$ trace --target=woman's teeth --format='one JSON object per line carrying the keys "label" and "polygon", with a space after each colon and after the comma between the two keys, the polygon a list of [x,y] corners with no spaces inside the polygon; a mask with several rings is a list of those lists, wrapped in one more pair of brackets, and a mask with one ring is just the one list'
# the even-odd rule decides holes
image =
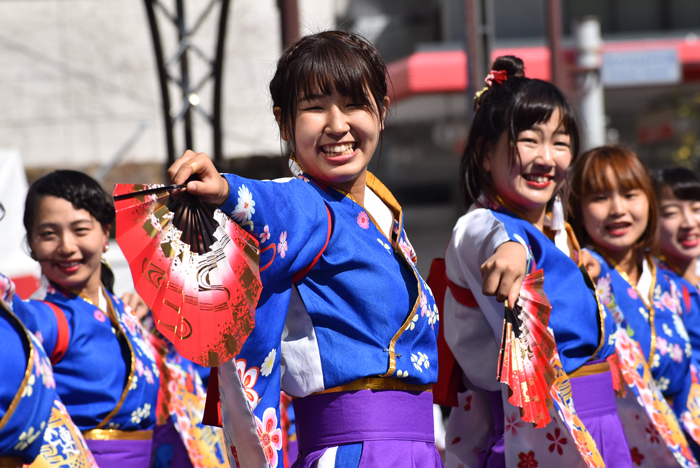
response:
{"label": "woman's teeth", "polygon": [[323,147],[323,152],[329,156],[338,156],[352,154],[354,147],[354,143],[346,143],[344,144],[328,145]]}
{"label": "woman's teeth", "polygon": [[70,268],[76,266],[80,264],[80,261],[74,261],[72,262],[59,262],[58,265],[59,267],[64,268]]}
{"label": "woman's teeth", "polygon": [[524,175],[524,178],[529,181],[539,183],[544,183],[548,182],[552,179],[551,176],[540,176],[528,175]]}

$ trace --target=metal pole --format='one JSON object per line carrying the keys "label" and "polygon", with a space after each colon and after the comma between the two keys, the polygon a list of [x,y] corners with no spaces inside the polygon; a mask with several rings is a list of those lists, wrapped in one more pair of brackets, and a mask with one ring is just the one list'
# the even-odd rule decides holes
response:
{"label": "metal pole", "polygon": [[278,5],[281,16],[281,21],[283,45],[283,49],[295,43],[300,38],[299,25],[299,17],[297,0],[278,0]]}
{"label": "metal pole", "polygon": [[483,81],[491,67],[491,52],[494,38],[493,9],[493,0],[465,0],[465,42],[467,57],[467,74],[468,78],[467,95],[467,114],[470,121],[473,111],[471,103],[475,93],[483,87]]}
{"label": "metal pole", "polygon": [[154,0],[146,0],[145,2],[154,49],[155,59],[157,67],[161,93],[162,109],[165,125],[166,149],[167,147],[165,171],[175,161],[174,152],[173,125],[173,120],[170,111],[170,104],[167,80],[167,73],[164,66],[164,60],[159,31],[154,10]]}
{"label": "metal pole", "polygon": [[561,0],[546,0],[547,22],[547,35],[550,52],[551,76],[553,84],[566,93],[568,85],[564,68],[564,64],[561,41],[562,35],[562,17]]}
{"label": "metal pole", "polygon": [[223,156],[223,144],[221,108],[222,108],[222,78],[224,54],[224,48],[229,4],[229,0],[222,0],[219,25],[218,36],[214,69],[213,118],[214,148],[213,161],[218,170],[222,170]]}
{"label": "metal pole", "polygon": [[602,59],[601,49],[602,43],[600,23],[597,18],[589,16],[582,19],[576,24],[575,33],[578,66],[580,70],[578,79],[581,92],[580,105],[581,114],[585,125],[585,131],[584,150],[599,146],[604,145],[606,140],[606,133],[604,98],[602,79],[601,73]]}
{"label": "metal pole", "polygon": [[[188,47],[185,47],[179,59],[180,63],[181,78],[183,99],[182,103],[189,103],[190,87],[189,80]],[[176,0],[177,10],[177,19],[178,37],[180,42],[184,41],[188,43],[189,39],[186,27],[184,3],[184,0]],[[192,120],[191,107],[187,104],[183,121],[184,125],[185,143],[185,149],[194,149],[192,126]]]}

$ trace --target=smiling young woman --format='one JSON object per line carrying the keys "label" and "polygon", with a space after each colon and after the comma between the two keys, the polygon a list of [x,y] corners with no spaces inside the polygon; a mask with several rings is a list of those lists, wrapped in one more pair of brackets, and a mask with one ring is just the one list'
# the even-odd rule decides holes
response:
{"label": "smiling young woman", "polygon": [[[566,193],[566,171],[579,154],[578,124],[573,111],[563,94],[550,83],[524,77],[522,60],[506,55],[495,60],[484,91],[477,97],[477,107],[461,163],[460,186],[467,213],[458,220],[444,257],[448,288],[445,296],[443,328],[445,340],[461,369],[458,379],[469,388],[456,396],[460,403],[451,412],[447,432],[447,465],[492,467],[515,466],[562,466],[587,461],[589,466],[632,467],[632,463],[623,428],[616,410],[612,375],[607,359],[615,356],[613,318],[603,313],[580,265],[580,248],[565,224],[558,196]],[[520,388],[509,389],[496,375],[508,340],[504,337],[504,299],[512,307],[539,307],[528,301],[528,287],[521,287],[524,276],[542,278],[542,290],[537,292],[538,304],[551,303],[551,312],[540,328],[552,330],[552,357],[533,364],[532,380],[547,381],[546,395],[537,395],[539,402],[551,397],[554,405],[571,416],[562,420],[549,407],[531,419],[512,397]],[[557,375],[566,377],[554,384],[547,373],[546,366],[557,366]],[[558,441],[590,439],[591,449]],[[537,430],[530,422],[550,422]],[[561,209],[557,223],[552,212],[554,207]],[[581,419],[569,425],[578,410]]]}
{"label": "smiling young woman", "polygon": [[688,397],[692,383],[691,375],[692,347],[683,317],[687,315],[687,303],[682,300],[681,285],[673,274],[663,268],[651,255],[657,244],[659,223],[657,198],[647,169],[631,150],[620,146],[606,146],[593,149],[581,156],[573,168],[571,205],[574,227],[599,268],[597,291],[601,301],[607,306],[621,331],[640,346],[656,387],[670,403],[678,420],[670,424],[684,424],[687,433],[697,437],[690,424],[700,416],[693,399]]}
{"label": "smiling young woman", "polygon": [[[215,205],[260,240],[260,269],[263,291],[255,313],[256,326],[235,360],[219,367],[224,428],[228,436],[229,457],[244,466],[281,466],[283,453],[279,389],[293,397],[299,455],[293,467],[344,466],[437,468],[443,465],[435,445],[431,387],[437,377],[437,312],[433,295],[417,271],[416,256],[405,233],[402,209],[388,189],[366,169],[381,143],[388,100],[385,63],[375,48],[360,36],[342,31],[327,31],[302,38],[283,53],[269,87],[282,139],[290,143],[293,178],[265,182],[230,174],[220,175],[205,154],[188,151],[168,170],[172,183],[185,183],[194,171],[202,181],[189,181],[186,190]],[[244,389],[239,374],[246,377]]]}

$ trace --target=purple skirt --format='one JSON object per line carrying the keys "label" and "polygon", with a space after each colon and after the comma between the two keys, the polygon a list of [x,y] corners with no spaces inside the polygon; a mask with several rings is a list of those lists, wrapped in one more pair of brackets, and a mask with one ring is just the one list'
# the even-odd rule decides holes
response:
{"label": "purple skirt", "polygon": [[296,422],[297,438],[299,455],[291,468],[309,468],[322,457],[335,459],[333,466],[365,468],[382,468],[396,466],[408,468],[444,468],[434,441],[433,402],[432,393],[385,390],[360,390],[360,391],[319,394],[293,400]]}
{"label": "purple skirt", "polygon": [[151,460],[151,456],[152,440],[102,440],[88,439],[86,442],[88,447],[91,451],[99,468],[149,468]]}
{"label": "purple skirt", "polygon": [[[571,378],[570,382],[572,391],[572,396],[577,414],[592,436],[605,463],[608,467],[632,468],[633,464],[629,447],[626,438],[623,426],[617,413],[616,397],[613,389],[612,374],[608,372],[586,376]],[[590,364],[598,363],[602,361],[595,361]]]}
{"label": "purple skirt", "polygon": [[[608,372],[586,376],[570,378],[570,382],[575,409],[582,422],[588,430],[596,444],[606,466],[618,468],[633,468],[630,450],[628,446],[623,426],[617,413],[616,398],[612,383],[612,373]],[[494,418],[494,433],[489,439],[485,452],[479,454],[479,468],[506,468],[505,458],[504,419],[502,402],[500,392],[490,392],[491,402]],[[588,364],[596,364],[603,361],[595,361]]]}

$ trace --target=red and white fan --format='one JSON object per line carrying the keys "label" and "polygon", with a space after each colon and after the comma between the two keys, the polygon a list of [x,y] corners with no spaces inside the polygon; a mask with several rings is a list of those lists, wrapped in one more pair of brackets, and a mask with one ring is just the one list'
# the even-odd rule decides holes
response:
{"label": "red and white fan", "polygon": [[185,192],[175,199],[169,191],[183,186],[116,184],[114,192],[116,215],[116,239],[129,264],[137,292],[151,309],[157,329],[173,344],[183,356],[204,366],[213,367],[229,360],[237,354],[254,327],[255,310],[262,288],[258,269],[259,261],[258,242],[221,211],[201,202],[198,198]]}
{"label": "red and white fan", "polygon": [[555,372],[549,361],[557,350],[554,337],[547,327],[551,310],[551,306],[543,290],[544,274],[541,269],[525,276],[516,305],[511,309],[506,302],[503,332],[497,377],[499,381],[509,386],[509,402],[520,408],[522,420],[533,423],[538,427],[544,427],[551,419],[548,411],[553,405],[550,389],[555,379]]}

